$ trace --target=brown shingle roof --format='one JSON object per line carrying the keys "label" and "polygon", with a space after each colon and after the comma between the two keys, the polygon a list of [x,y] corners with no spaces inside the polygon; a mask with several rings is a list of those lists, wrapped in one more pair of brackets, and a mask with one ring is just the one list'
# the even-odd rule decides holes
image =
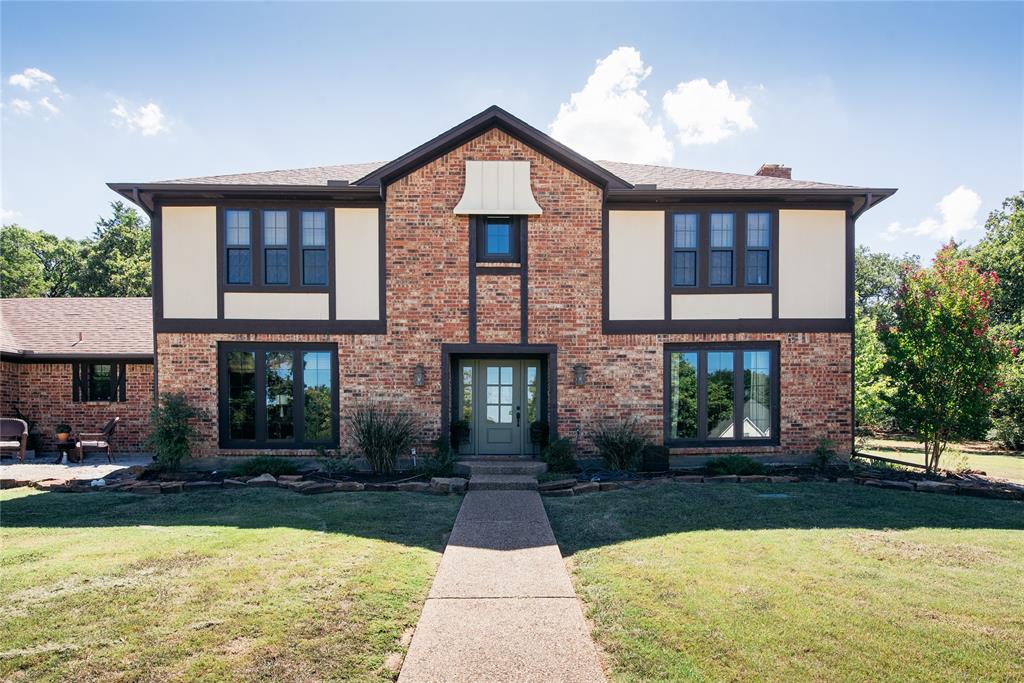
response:
{"label": "brown shingle roof", "polygon": [[153,355],[152,302],[150,298],[98,298],[16,298],[0,299],[0,351],[7,353],[47,356],[71,355],[128,356]]}
{"label": "brown shingle roof", "polygon": [[[853,186],[762,176],[610,161],[596,161],[595,163],[632,184],[656,184],[658,189],[709,190],[756,190],[857,189]],[[168,184],[237,185],[273,185],[326,186],[328,180],[346,180],[351,183],[381,167],[387,162],[362,163],[200,177],[163,181]]]}
{"label": "brown shingle roof", "polygon": [[792,180],[783,178],[742,174],[610,161],[597,161],[598,164],[632,184],[656,184],[658,189],[715,190],[746,190],[857,189],[852,186],[830,184],[810,181]]}

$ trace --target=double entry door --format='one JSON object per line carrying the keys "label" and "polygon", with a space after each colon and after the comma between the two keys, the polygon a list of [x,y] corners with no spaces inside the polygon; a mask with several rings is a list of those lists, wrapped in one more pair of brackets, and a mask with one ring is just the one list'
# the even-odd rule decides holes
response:
{"label": "double entry door", "polygon": [[535,453],[537,448],[530,440],[530,425],[543,417],[540,386],[540,361],[533,359],[467,359],[460,361],[459,376],[462,384],[459,396],[459,415],[470,424],[470,440],[461,449],[464,454],[489,455],[525,455]]}

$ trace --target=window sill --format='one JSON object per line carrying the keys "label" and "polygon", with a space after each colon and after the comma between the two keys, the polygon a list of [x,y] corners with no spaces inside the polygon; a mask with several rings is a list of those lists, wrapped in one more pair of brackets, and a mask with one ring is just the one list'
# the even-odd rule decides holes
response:
{"label": "window sill", "polygon": [[502,268],[509,269],[507,268],[519,269],[523,266],[520,262],[506,261],[479,261],[475,264],[478,269],[496,268]]}

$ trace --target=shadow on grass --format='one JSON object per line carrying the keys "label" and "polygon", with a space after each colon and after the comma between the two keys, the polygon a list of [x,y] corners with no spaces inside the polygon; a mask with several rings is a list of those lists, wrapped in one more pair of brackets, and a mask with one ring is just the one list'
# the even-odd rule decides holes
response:
{"label": "shadow on grass", "polygon": [[647,488],[545,500],[549,518],[563,554],[625,541],[677,533],[715,530],[738,531],[783,529],[861,528],[874,530],[924,528],[1024,530],[1024,502],[886,490],[847,484],[810,483],[790,484],[699,484],[665,483]]}
{"label": "shadow on grass", "polygon": [[336,493],[308,496],[277,489],[207,491],[151,496],[122,493],[30,493],[27,488],[3,491],[0,501],[0,528],[89,528],[143,526],[219,526],[244,529],[288,528],[365,537],[436,550],[444,548],[442,536],[450,530],[462,500],[459,496],[432,496],[414,493],[382,492]]}

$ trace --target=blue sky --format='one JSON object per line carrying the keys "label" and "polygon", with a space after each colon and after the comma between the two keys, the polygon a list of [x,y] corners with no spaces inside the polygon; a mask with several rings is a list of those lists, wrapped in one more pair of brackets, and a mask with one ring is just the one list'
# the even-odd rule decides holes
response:
{"label": "blue sky", "polygon": [[86,235],[114,196],[103,183],[391,159],[491,104],[497,104],[591,156],[748,173],[769,161],[791,165],[796,178],[900,189],[898,194],[864,216],[858,224],[858,241],[877,249],[931,255],[945,237],[975,242],[985,217],[1007,195],[1024,188],[1024,5],[970,3],[544,4],[475,4],[1,3],[0,10],[3,221],[78,237]]}

